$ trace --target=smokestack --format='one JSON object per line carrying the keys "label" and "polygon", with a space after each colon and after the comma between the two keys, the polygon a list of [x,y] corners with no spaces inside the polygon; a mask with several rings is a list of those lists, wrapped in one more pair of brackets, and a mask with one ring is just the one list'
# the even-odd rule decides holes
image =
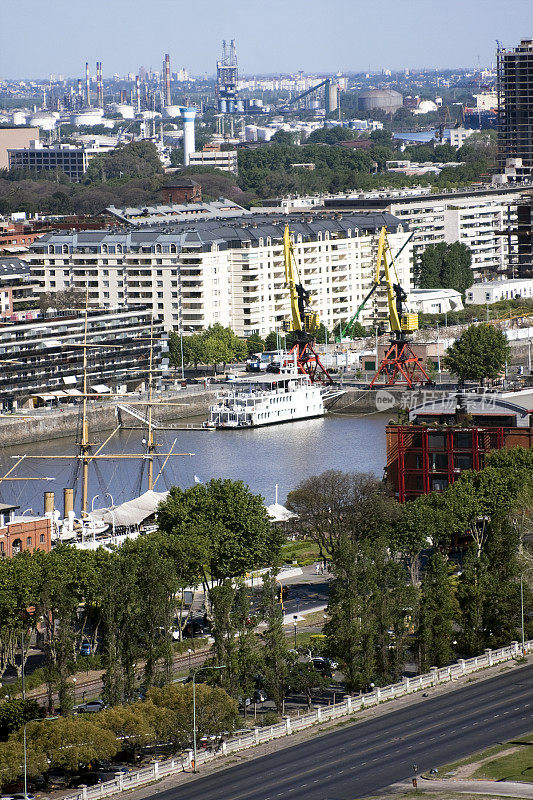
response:
{"label": "smokestack", "polygon": [[138,74],[135,79],[135,98],[136,110],[138,114],[141,109],[141,103],[140,82],[140,78]]}
{"label": "smokestack", "polygon": [[102,61],[96,63],[97,88],[97,106],[103,109],[103,93],[102,70]]}
{"label": "smokestack", "polygon": [[78,109],[79,107],[80,109],[83,105],[83,99],[82,80],[78,79],[77,100]]}
{"label": "smokestack", "polygon": [[183,138],[184,156],[184,166],[188,166],[190,161],[190,154],[195,152],[195,127],[194,127],[196,112],[196,108],[192,107],[193,108],[183,108],[181,112],[184,120],[184,134]]}
{"label": "smokestack", "polygon": [[54,492],[46,491],[44,494],[44,515],[53,515],[54,511]]}
{"label": "smokestack", "polygon": [[74,505],[74,492],[73,488],[69,488],[65,487],[64,490],[64,519],[68,518],[68,514],[73,511]]}
{"label": "smokestack", "polygon": [[164,105],[168,107],[171,105],[171,92],[170,63],[170,59],[169,54],[165,54],[164,69]]}
{"label": "smokestack", "polygon": [[91,104],[90,95],[90,83],[89,64],[90,63],[86,62],[86,95],[85,99],[86,101],[86,105],[88,108]]}

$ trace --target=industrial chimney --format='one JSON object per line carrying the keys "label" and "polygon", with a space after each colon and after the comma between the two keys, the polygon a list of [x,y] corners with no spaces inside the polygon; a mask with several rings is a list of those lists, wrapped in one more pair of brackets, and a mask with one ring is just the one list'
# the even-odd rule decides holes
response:
{"label": "industrial chimney", "polygon": [[181,113],[184,120],[184,134],[183,138],[184,156],[184,166],[188,166],[190,162],[190,154],[195,152],[195,129],[194,125],[197,109],[193,107],[182,108]]}
{"label": "industrial chimney", "polygon": [[90,93],[90,83],[89,64],[90,63],[86,62],[86,95],[85,99],[86,101],[86,105],[88,108],[91,104]]}
{"label": "industrial chimney", "polygon": [[135,80],[135,100],[136,110],[139,114],[141,110],[141,101],[140,82],[140,78],[138,74]]}
{"label": "industrial chimney", "polygon": [[102,62],[96,62],[97,91],[97,106],[103,109],[103,93],[102,70]]}
{"label": "industrial chimney", "polygon": [[82,80],[78,78],[77,97],[77,105],[78,109],[82,108],[83,106],[83,99]]}
{"label": "industrial chimney", "polygon": [[164,103],[165,107],[171,106],[171,83],[170,62],[170,58],[169,54],[165,54],[164,67]]}

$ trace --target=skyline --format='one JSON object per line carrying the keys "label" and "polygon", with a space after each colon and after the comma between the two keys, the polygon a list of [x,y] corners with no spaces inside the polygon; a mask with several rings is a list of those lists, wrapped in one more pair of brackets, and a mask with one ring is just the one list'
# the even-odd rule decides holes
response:
{"label": "skyline", "polygon": [[[501,0],[449,0],[445,12],[425,0],[406,0],[399,12],[395,0],[381,0],[379,24],[369,13],[366,0],[272,0],[266,4],[257,0],[198,1],[194,6],[183,0],[151,0],[147,19],[146,3],[134,0],[94,0],[89,7],[66,0],[53,0],[45,5],[37,0],[26,0],[23,22],[13,37],[11,25],[3,25],[0,34],[0,77],[10,79],[45,79],[51,74],[74,78],[82,76],[86,62],[102,61],[105,77],[137,72],[140,66],[160,72],[164,53],[170,53],[173,72],[184,66],[192,75],[214,74],[216,61],[220,56],[222,39],[236,39],[240,74],[313,73],[357,72],[382,70],[466,68],[491,65],[495,60],[497,38],[504,47],[513,47],[533,33],[530,0],[507,0],[503,15]],[[4,0],[4,18],[13,21],[21,18],[19,2]]]}

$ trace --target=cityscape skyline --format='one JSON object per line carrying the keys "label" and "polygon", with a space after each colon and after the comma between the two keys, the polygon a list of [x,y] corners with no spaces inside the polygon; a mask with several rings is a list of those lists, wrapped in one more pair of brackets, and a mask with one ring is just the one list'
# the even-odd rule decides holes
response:
{"label": "cityscape skyline", "polygon": [[[494,63],[498,39],[506,47],[532,34],[530,0],[507,0],[505,16],[498,13],[501,8],[500,0],[449,0],[445,15],[421,0],[411,0],[400,14],[393,0],[383,0],[380,10],[381,25],[368,12],[368,5],[360,0],[331,0],[327,5],[319,0],[270,1],[267,9],[252,0],[243,12],[242,0],[227,0],[223,5],[209,0],[202,0],[193,7],[180,0],[152,0],[148,25],[141,2],[93,0],[90,16],[84,16],[81,24],[79,8],[66,0],[56,0],[45,6],[35,0],[27,0],[23,25],[16,38],[9,34],[9,25],[3,26],[0,35],[0,77],[10,79],[36,79],[59,73],[71,79],[80,76],[86,60],[102,60],[105,76],[136,72],[141,64],[159,72],[164,52],[170,53],[174,68],[184,66],[193,75],[213,75],[222,39],[237,39],[240,74],[290,73],[299,71],[322,73],[414,69],[438,69],[485,66]],[[21,7],[13,0],[4,0],[4,18],[15,20]],[[199,29],[199,24],[207,18],[209,27]]]}

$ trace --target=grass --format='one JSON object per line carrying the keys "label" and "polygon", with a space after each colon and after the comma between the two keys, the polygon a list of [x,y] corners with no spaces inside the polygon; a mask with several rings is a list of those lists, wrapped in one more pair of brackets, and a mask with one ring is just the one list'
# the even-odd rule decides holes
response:
{"label": "grass", "polygon": [[533,744],[528,744],[524,743],[518,750],[505,756],[492,760],[483,765],[471,776],[478,779],[505,780],[523,782],[533,782]]}
{"label": "grass", "polygon": [[320,560],[319,548],[315,542],[305,540],[303,541],[290,541],[283,545],[281,553],[284,563],[290,564],[295,562],[300,566],[307,566],[319,560]]}
{"label": "grass", "polygon": [[[529,734],[511,741],[491,747],[460,760],[446,765],[439,770],[439,778],[452,777],[460,767],[476,763],[485,759],[489,759],[486,763],[479,766],[478,770],[473,773],[469,778],[500,780],[533,781],[533,734]],[[518,751],[505,755],[501,754],[518,745],[523,745]]]}

